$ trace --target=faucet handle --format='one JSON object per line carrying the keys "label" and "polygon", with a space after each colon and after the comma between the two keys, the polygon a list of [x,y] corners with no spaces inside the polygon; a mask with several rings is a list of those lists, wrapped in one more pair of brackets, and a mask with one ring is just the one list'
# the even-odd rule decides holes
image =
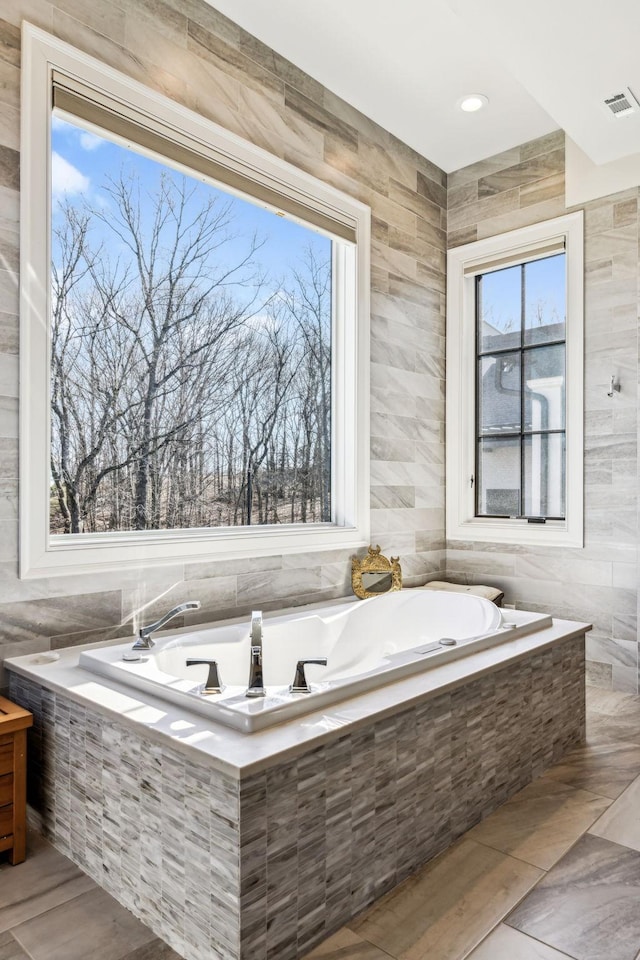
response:
{"label": "faucet handle", "polygon": [[202,659],[186,659],[186,666],[200,665],[205,664],[209,666],[208,676],[203,689],[202,693],[206,695],[215,694],[220,694],[224,688],[219,677],[217,662],[216,660]]}
{"label": "faucet handle", "polygon": [[311,664],[327,666],[327,658],[313,658],[309,659],[298,660],[294,680],[289,689],[290,692],[307,693],[312,692],[306,679],[305,668],[306,664]]}

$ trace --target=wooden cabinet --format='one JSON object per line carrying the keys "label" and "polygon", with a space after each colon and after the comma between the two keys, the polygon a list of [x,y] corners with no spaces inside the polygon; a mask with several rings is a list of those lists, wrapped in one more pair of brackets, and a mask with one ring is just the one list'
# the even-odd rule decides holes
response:
{"label": "wooden cabinet", "polygon": [[0,852],[9,851],[9,860],[13,865],[24,861],[26,854],[26,744],[27,728],[33,724],[32,714],[0,696]]}

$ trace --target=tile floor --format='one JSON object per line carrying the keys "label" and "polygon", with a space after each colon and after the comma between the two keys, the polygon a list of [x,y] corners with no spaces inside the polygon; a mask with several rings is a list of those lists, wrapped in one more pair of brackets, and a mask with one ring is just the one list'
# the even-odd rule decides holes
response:
{"label": "tile floor", "polygon": [[[588,688],[588,741],[459,840],[455,845],[315,950],[307,960],[640,960],[640,698]],[[0,960],[175,960],[179,957],[43,839],[33,836],[28,862],[15,868],[0,862]]]}

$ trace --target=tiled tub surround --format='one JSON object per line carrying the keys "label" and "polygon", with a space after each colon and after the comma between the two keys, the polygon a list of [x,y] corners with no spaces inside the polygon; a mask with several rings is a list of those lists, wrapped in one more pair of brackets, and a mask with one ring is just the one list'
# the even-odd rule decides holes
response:
{"label": "tiled tub surround", "polygon": [[557,620],[551,627],[435,669],[348,702],[341,707],[251,737],[209,726],[192,716],[178,717],[157,701],[137,702],[106,681],[100,684],[77,667],[77,652],[65,651],[57,664],[37,665],[22,657],[11,666],[11,696],[34,712],[35,724],[31,747],[31,798],[53,843],[188,960],[296,960],[451,843],[584,738],[584,625]]}

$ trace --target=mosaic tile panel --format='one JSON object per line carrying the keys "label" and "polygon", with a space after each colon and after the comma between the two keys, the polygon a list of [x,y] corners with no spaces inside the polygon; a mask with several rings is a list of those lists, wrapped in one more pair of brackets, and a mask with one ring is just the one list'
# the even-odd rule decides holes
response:
{"label": "mosaic tile panel", "polygon": [[332,739],[268,770],[236,780],[213,769],[199,757],[145,740],[144,732],[11,673],[11,696],[35,714],[29,761],[29,799],[42,816],[46,833],[53,843],[188,960],[296,960],[440,852],[563,755],[570,745],[584,738],[584,639],[562,642],[551,649]]}
{"label": "mosaic tile panel", "polygon": [[17,701],[28,702],[35,718],[34,736],[29,746],[29,801],[42,815],[46,835],[65,854],[177,951],[192,960],[234,960],[239,926],[239,862],[237,854],[239,830],[238,781],[178,752],[141,738],[132,728],[12,674],[12,692]]}

